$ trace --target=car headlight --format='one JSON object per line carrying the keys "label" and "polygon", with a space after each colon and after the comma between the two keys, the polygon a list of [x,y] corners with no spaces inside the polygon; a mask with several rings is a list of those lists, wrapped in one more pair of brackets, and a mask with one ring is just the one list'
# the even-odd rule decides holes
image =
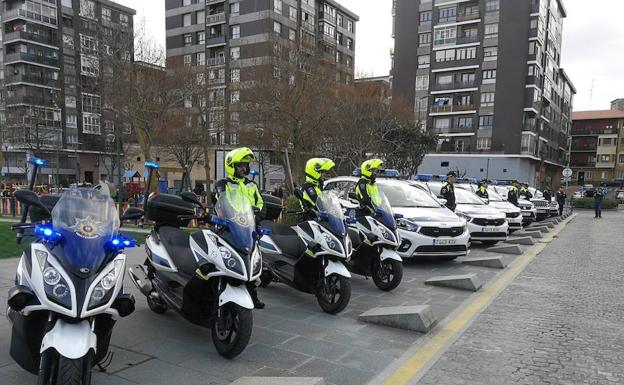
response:
{"label": "car headlight", "polygon": [[398,227],[399,227],[407,231],[416,232],[419,230],[420,226],[408,219],[402,218],[398,220]]}
{"label": "car headlight", "polygon": [[97,282],[93,290],[92,290],[87,309],[90,310],[106,303],[110,300],[113,290],[120,275],[123,271],[124,261],[120,259],[113,262],[113,268]]}
{"label": "car headlight", "polygon": [[239,259],[235,257],[229,249],[223,246],[219,247],[219,249],[225,266],[230,270],[240,275],[244,274],[243,268]]}
{"label": "car headlight", "polygon": [[53,302],[71,310],[71,291],[67,282],[56,268],[47,263],[46,264],[43,273],[44,288],[47,298]]}
{"label": "car headlight", "polygon": [[257,248],[257,246],[252,254],[252,258],[251,262],[252,268],[252,275],[254,276],[260,273],[262,268],[262,260],[261,253],[258,246]]}
{"label": "car headlight", "polygon": [[456,212],[456,214],[460,217],[464,219],[468,222],[470,222],[474,219],[471,216],[461,212]]}

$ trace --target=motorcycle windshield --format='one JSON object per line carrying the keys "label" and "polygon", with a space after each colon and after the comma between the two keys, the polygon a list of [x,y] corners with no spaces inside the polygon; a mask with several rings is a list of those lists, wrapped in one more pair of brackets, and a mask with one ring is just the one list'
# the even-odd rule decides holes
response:
{"label": "motorcycle windshield", "polygon": [[344,237],[346,234],[346,229],[344,215],[338,195],[333,191],[323,191],[317,199],[317,207],[321,218],[327,221],[329,228],[335,235]]}
{"label": "motorcycle windshield", "polygon": [[63,249],[65,261],[73,268],[78,270],[86,268],[95,274],[106,260],[107,254],[105,245],[119,230],[120,223],[116,207],[113,200],[109,195],[94,189],[81,189],[73,187],[63,194],[52,211],[52,223],[55,229],[63,235],[60,245]]}
{"label": "motorcycle windshield", "polygon": [[384,193],[380,190],[376,196],[372,198],[372,202],[376,212],[378,215],[378,220],[383,224],[389,228],[393,230],[396,228],[396,222],[393,211],[388,199]]}
{"label": "motorcycle windshield", "polygon": [[249,253],[252,250],[254,242],[255,220],[252,207],[248,197],[236,186],[231,186],[228,190],[220,194],[217,202],[215,206],[215,212],[219,218],[226,221],[229,234],[234,247],[238,249]]}

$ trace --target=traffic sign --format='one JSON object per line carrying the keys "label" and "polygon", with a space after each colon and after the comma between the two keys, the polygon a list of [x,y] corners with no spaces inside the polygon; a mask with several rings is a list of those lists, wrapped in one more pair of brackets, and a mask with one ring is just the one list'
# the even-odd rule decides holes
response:
{"label": "traffic sign", "polygon": [[563,175],[564,177],[569,178],[572,176],[573,172],[569,167],[566,167],[563,171]]}

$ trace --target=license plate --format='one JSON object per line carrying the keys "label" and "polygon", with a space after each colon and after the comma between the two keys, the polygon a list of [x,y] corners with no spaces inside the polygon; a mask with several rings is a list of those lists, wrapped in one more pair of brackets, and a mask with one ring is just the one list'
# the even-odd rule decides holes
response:
{"label": "license plate", "polygon": [[500,231],[496,228],[490,227],[483,227],[482,230],[482,232],[488,233],[492,232],[496,232]]}
{"label": "license plate", "polygon": [[532,217],[532,213],[523,213],[523,217]]}
{"label": "license plate", "polygon": [[455,245],[457,242],[457,240],[453,239],[434,239],[433,244],[436,245],[442,246],[451,245]]}

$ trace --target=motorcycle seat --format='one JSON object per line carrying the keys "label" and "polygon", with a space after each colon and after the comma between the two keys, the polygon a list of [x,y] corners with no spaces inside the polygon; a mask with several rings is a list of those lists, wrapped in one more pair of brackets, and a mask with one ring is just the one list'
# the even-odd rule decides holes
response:
{"label": "motorcycle seat", "polygon": [[180,272],[193,276],[197,268],[197,263],[190,247],[190,235],[186,232],[178,228],[170,226],[161,226],[158,232],[159,237],[169,255]]}
{"label": "motorcycle seat", "polygon": [[271,238],[282,251],[285,257],[298,258],[304,254],[306,250],[306,246],[299,236],[296,231],[289,226],[276,223],[269,221],[261,221],[261,226],[272,231]]}

